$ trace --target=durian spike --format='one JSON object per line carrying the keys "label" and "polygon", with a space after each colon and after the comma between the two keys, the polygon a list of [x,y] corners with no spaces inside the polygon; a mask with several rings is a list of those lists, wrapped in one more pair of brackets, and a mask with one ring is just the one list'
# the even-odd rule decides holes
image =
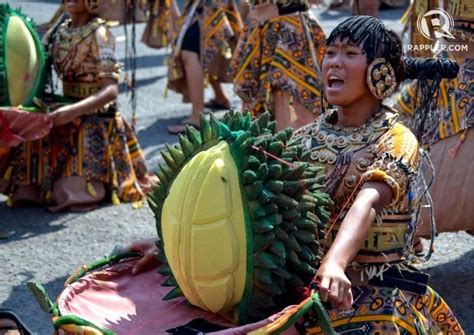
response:
{"label": "durian spike", "polygon": [[221,135],[220,132],[220,123],[213,113],[211,113],[210,116],[210,125],[212,133],[212,138],[217,138]]}
{"label": "durian spike", "polygon": [[172,147],[168,144],[166,144],[166,148],[167,148],[171,156],[177,165],[180,166],[185,160],[185,156],[183,152],[177,148],[173,147]]}
{"label": "durian spike", "polygon": [[175,298],[183,296],[183,292],[182,291],[179,287],[176,287],[163,297],[164,302],[165,301],[170,300]]}
{"label": "durian spike", "polygon": [[164,159],[164,160],[170,169],[175,171],[176,170],[180,167],[179,166],[174,160],[169,151],[164,151],[164,149],[161,153],[161,154]]}
{"label": "durian spike", "polygon": [[186,134],[188,139],[193,145],[195,149],[199,148],[201,146],[202,142],[201,136],[199,131],[194,128],[194,127],[187,125],[186,128]]}
{"label": "durian spike", "polygon": [[187,157],[193,156],[192,155],[195,149],[194,148],[193,144],[184,136],[180,134],[179,133],[178,138],[181,149],[186,158]]}
{"label": "durian spike", "polygon": [[212,134],[212,130],[209,122],[203,113],[201,113],[200,116],[200,129],[201,137],[203,142],[207,142],[213,139]]}

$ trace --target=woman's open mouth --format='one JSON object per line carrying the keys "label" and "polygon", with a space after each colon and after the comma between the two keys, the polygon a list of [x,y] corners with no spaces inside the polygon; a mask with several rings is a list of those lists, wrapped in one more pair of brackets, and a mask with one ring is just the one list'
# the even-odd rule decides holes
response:
{"label": "woman's open mouth", "polygon": [[340,77],[336,75],[330,75],[328,78],[327,82],[328,84],[328,89],[331,89],[336,90],[341,89],[344,85],[344,80]]}

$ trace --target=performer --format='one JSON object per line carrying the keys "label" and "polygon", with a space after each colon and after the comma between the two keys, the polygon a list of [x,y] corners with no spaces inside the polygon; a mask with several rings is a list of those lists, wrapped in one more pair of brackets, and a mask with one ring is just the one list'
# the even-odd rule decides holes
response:
{"label": "performer", "polygon": [[162,48],[168,46],[170,43],[176,30],[175,23],[178,19],[180,15],[179,8],[175,0],[148,0],[149,15],[148,16],[147,23],[142,36],[141,41],[151,48]]}
{"label": "performer", "polygon": [[[416,208],[420,193],[417,180],[420,176],[418,144],[413,134],[396,120],[396,114],[380,102],[392,93],[400,81],[404,79],[404,67],[401,61],[402,46],[400,40],[392,30],[386,28],[380,20],[366,16],[356,16],[346,20],[334,29],[327,41],[328,49],[322,65],[323,78],[328,102],[338,108],[322,116],[313,124],[301,129],[294,140],[312,149],[311,159],[324,166],[328,176],[326,183],[328,191],[334,200],[328,243],[329,249],[315,278],[323,299],[332,302],[333,307],[329,313],[337,332],[352,331],[363,328],[373,332],[382,327],[387,333],[428,331],[462,333],[462,329],[448,306],[434,291],[421,281],[423,275],[410,267],[410,245],[416,224]],[[316,333],[322,330],[309,328]]]}
{"label": "performer", "polygon": [[[258,115],[267,110],[271,112],[278,125],[282,129],[288,127],[298,128],[314,119],[321,111],[321,91],[319,67],[324,51],[324,45],[325,35],[320,25],[310,11],[307,1],[298,1],[242,1],[242,11],[249,13],[246,20],[245,29],[231,63],[232,70],[234,77],[234,91],[243,101],[243,108],[251,111],[254,116]],[[309,1],[309,3],[319,3],[319,1]]]}
{"label": "performer", "polygon": [[120,116],[115,100],[117,96],[120,67],[114,54],[115,40],[101,18],[90,12],[96,4],[86,0],[65,3],[65,9],[71,17],[59,27],[50,50],[56,71],[63,82],[64,96],[74,102],[58,108],[49,114],[54,126],[49,135],[41,140],[28,142],[11,151],[6,168],[0,174],[7,183],[3,191],[8,197],[9,207],[28,200],[48,205],[51,211],[67,210],[87,210],[93,208],[109,194],[115,205],[121,201],[139,203],[149,189],[153,180],[148,175],[143,156],[135,135],[125,120]]}
{"label": "performer", "polygon": [[191,101],[192,107],[191,115],[180,124],[168,127],[169,133],[179,133],[185,131],[185,124],[198,125],[200,113],[204,111],[204,89],[205,83],[210,82],[216,97],[206,104],[212,108],[226,108],[230,107],[229,101],[222,88],[220,82],[230,82],[227,72],[228,63],[230,59],[242,26],[240,15],[234,0],[211,1],[207,0],[187,0],[178,24],[179,29],[172,43],[172,53],[169,60],[168,75],[168,88],[182,94],[185,102]]}
{"label": "performer", "polygon": [[[363,329],[369,332],[383,329],[388,333],[450,332],[454,334],[463,334],[462,329],[449,307],[435,291],[427,285],[427,277],[411,266],[411,242],[417,222],[416,208],[423,190],[419,188],[420,169],[418,144],[414,135],[397,120],[397,112],[382,104],[382,100],[393,92],[400,81],[404,79],[404,66],[401,59],[401,40],[377,18],[357,15],[346,20],[335,28],[328,39],[328,49],[322,64],[322,75],[327,101],[337,107],[296,132],[290,145],[311,150],[310,158],[315,164],[323,166],[327,176],[325,188],[335,202],[330,208],[331,218],[326,237],[327,251],[313,283],[318,286],[322,299],[333,303],[329,313],[336,332],[349,332]],[[136,272],[156,250],[148,243],[142,241],[130,247],[145,254],[144,263],[137,263]],[[409,78],[422,74],[424,66],[418,65],[415,73],[405,73]],[[314,334],[322,333],[320,326],[308,326],[307,331]],[[456,66],[449,62],[446,76],[456,72]],[[424,68],[429,72],[433,68]]]}
{"label": "performer", "polygon": [[[431,192],[433,199],[433,204],[438,232],[466,231],[474,234],[474,224],[471,218],[474,214],[474,210],[470,203],[474,186],[474,171],[471,163],[474,158],[474,133],[470,130],[474,123],[474,60],[471,53],[474,48],[474,12],[473,7],[464,2],[447,0],[433,1],[425,1],[417,0],[410,13],[413,17],[412,21],[430,9],[443,8],[454,18],[454,29],[450,32],[455,39],[446,38],[439,40],[439,46],[444,47],[446,51],[434,52],[435,56],[441,58],[448,57],[457,61],[460,66],[459,75],[453,80],[443,79],[439,85],[439,92],[436,97],[432,115],[426,119],[424,127],[418,130],[423,145],[429,149],[435,170],[435,177]],[[396,109],[401,112],[407,124],[417,128],[427,113],[414,113],[421,99],[415,99],[416,95],[420,96],[417,79],[403,87],[396,99]],[[429,237],[430,231],[428,216],[424,213],[424,222],[418,232],[420,236]],[[411,29],[410,44],[414,47],[424,43],[416,29]],[[422,251],[422,245],[418,242],[418,249]],[[448,51],[455,46],[455,51]],[[457,49],[461,47],[466,49]]]}

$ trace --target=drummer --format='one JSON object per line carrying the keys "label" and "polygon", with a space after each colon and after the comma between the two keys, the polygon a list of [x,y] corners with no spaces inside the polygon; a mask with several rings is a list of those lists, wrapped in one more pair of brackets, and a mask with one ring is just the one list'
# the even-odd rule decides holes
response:
{"label": "drummer", "polygon": [[108,12],[105,4],[90,0],[78,0],[65,2],[65,9],[70,17],[59,28],[49,49],[56,71],[62,82],[64,96],[71,99],[73,103],[59,107],[49,114],[54,126],[49,135],[41,140],[28,142],[12,150],[6,165],[0,172],[4,186],[0,191],[8,196],[7,205],[11,207],[27,202],[33,202],[45,205],[53,212],[64,210],[86,211],[95,208],[108,194],[112,203],[131,202],[138,206],[154,181],[148,174],[143,154],[135,134],[127,122],[119,113],[116,101],[120,76],[120,67],[115,54],[115,40],[100,14]]}

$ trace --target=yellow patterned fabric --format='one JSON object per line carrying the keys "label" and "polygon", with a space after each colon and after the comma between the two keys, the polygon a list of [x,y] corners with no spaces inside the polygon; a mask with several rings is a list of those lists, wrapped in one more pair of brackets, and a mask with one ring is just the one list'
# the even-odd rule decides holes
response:
{"label": "yellow patterned fabric", "polygon": [[283,91],[298,101],[308,110],[317,115],[321,110],[321,94],[320,75],[317,71],[325,51],[325,34],[316,19],[307,11],[273,17],[263,22],[254,18],[250,18],[246,21],[244,32],[231,63],[231,68],[234,79],[234,90],[248,107],[251,112],[256,116],[265,111],[272,103],[272,91]]}
{"label": "yellow patterned fabric", "polygon": [[148,0],[149,14],[146,26],[142,36],[141,41],[151,48],[162,48],[168,46],[173,36],[173,22],[176,18],[173,14],[172,8],[174,0]]}
{"label": "yellow patterned fabric", "polygon": [[[334,308],[328,311],[335,331],[339,334],[376,334],[409,335],[427,334],[432,335],[450,334],[455,335],[464,334],[459,323],[447,304],[432,288],[428,287],[426,293],[422,295],[412,293],[397,289],[372,286],[359,286],[353,288],[355,311],[345,313]],[[307,329],[306,334],[324,334],[320,327],[311,327]]]}
{"label": "yellow patterned fabric", "polygon": [[[474,58],[455,59],[460,64],[460,70],[456,79],[451,80],[443,79],[440,84],[439,90],[436,99],[436,106],[439,112],[439,118],[433,126],[432,131],[424,135],[424,145],[432,145],[438,141],[463,132],[472,127],[474,123]],[[410,118],[413,114],[417,103],[415,97],[417,93],[416,91],[417,81],[416,80],[404,86],[396,97],[396,109]]]}
{"label": "yellow patterned fabric", "polygon": [[[143,186],[149,183],[144,158],[136,137],[129,125],[119,114],[115,101],[106,105],[63,126],[54,127],[48,136],[40,140],[28,142],[11,150],[4,170],[0,170],[3,181],[0,191],[8,195],[10,204],[29,201],[50,205],[53,211],[84,206],[89,208],[104,198],[106,191],[111,194],[113,203],[121,201],[132,202],[141,201],[145,196]],[[67,22],[61,26],[52,48],[54,64],[59,76],[63,81],[64,94],[70,98],[82,99],[100,90],[102,78],[118,79],[119,67],[114,54],[114,39],[102,20],[94,19],[83,27],[72,29]]]}
{"label": "yellow patterned fabric", "polygon": [[[433,9],[444,8],[454,19],[454,28],[451,32],[455,38],[454,45],[468,47],[468,52],[438,52],[433,54],[430,50],[413,54],[416,56],[433,57],[448,57],[457,61],[460,66],[460,70],[456,79],[450,80],[442,79],[436,99],[437,108],[440,114],[438,120],[432,127],[431,131],[423,136],[423,145],[431,145],[441,140],[460,133],[461,143],[466,131],[474,124],[474,58],[470,55],[474,46],[474,6],[470,0],[415,0],[406,16],[410,18],[410,45],[434,44],[427,39],[420,35],[416,27],[416,22],[419,16]],[[417,101],[416,80],[404,86],[396,97],[396,109],[410,118],[416,108]],[[448,40],[440,40],[441,44],[448,45]]]}
{"label": "yellow patterned fabric", "polygon": [[[333,197],[334,205],[330,208],[331,222],[327,238],[323,243],[329,248],[337,233],[339,226],[353,203],[359,189],[368,181],[383,182],[390,186],[393,192],[393,201],[382,209],[372,224],[364,244],[347,268],[347,272],[352,283],[354,302],[352,311],[344,311],[336,307],[329,307],[328,312],[337,333],[366,334],[464,334],[460,325],[453,313],[441,297],[426,284],[424,275],[410,267],[410,251],[411,237],[417,224],[416,208],[421,190],[418,186],[419,172],[418,142],[410,130],[397,121],[396,111],[383,105],[382,110],[360,127],[337,127],[337,112],[332,110],[318,118],[315,122],[296,131],[290,145],[303,146],[311,150],[310,158],[314,163],[323,166],[326,173],[325,190]],[[305,325],[307,334],[323,334],[322,330],[309,321]]]}
{"label": "yellow patterned fabric", "polygon": [[105,25],[105,21],[99,18],[95,18],[88,24],[84,26],[76,28],[70,28],[70,19],[62,24],[57,33],[52,49],[53,58],[56,71],[62,80],[73,82],[97,82],[102,78],[112,78],[119,81],[120,67],[115,56],[115,38]]}

